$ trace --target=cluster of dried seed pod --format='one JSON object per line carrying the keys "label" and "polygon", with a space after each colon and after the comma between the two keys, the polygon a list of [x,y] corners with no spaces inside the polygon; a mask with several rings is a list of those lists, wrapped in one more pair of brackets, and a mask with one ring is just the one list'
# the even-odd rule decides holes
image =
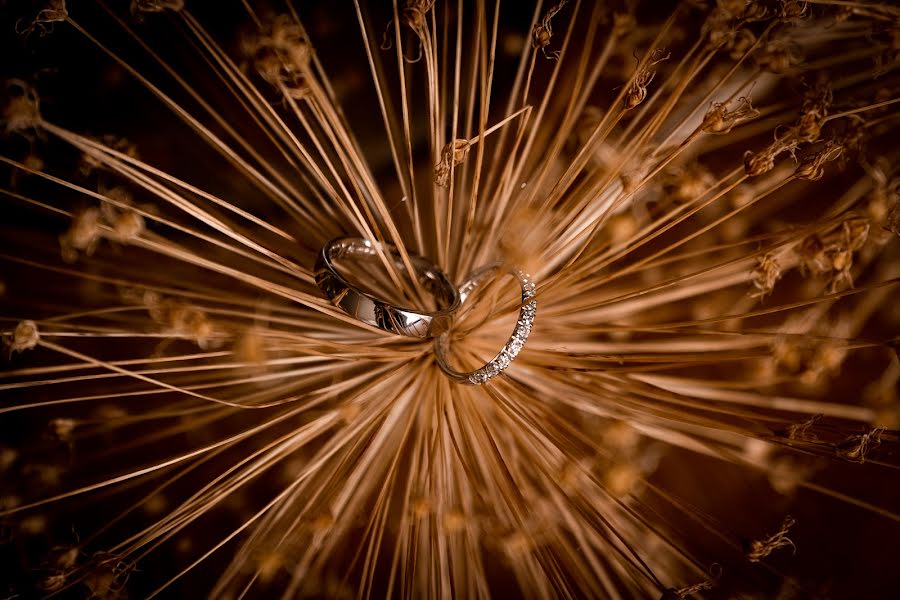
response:
{"label": "cluster of dried seed pod", "polygon": [[829,291],[834,292],[853,287],[852,269],[854,254],[862,248],[868,238],[870,225],[868,219],[857,217],[851,217],[820,234],[813,234],[803,239],[793,250],[798,257],[801,273],[809,273],[827,278],[829,282]]}

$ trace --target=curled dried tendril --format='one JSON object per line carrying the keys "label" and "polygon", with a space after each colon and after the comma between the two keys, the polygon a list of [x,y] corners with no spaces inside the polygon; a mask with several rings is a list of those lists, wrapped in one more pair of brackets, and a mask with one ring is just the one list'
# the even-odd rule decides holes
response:
{"label": "curled dried tendril", "polygon": [[532,32],[532,45],[535,50],[541,50],[545,57],[552,60],[558,60],[560,54],[559,51],[548,52],[548,48],[550,44],[553,35],[552,24],[553,17],[561,11],[563,7],[567,4],[568,0],[561,0],[560,2],[548,9],[539,23],[534,25]]}
{"label": "curled dried tendril", "polygon": [[780,548],[789,547],[796,553],[796,545],[787,536],[789,530],[796,522],[792,517],[786,516],[779,531],[765,539],[751,541],[746,555],[749,562],[759,562]]}

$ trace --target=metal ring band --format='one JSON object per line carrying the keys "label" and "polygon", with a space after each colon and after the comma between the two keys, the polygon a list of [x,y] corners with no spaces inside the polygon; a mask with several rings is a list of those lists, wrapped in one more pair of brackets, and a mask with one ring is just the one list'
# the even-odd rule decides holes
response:
{"label": "metal ring band", "polygon": [[406,271],[406,266],[401,261],[396,247],[387,243],[379,243],[356,237],[343,237],[331,240],[321,248],[315,267],[315,282],[332,303],[356,319],[388,332],[412,337],[427,338],[438,336],[449,329],[453,316],[459,305],[459,293],[455,286],[438,267],[422,257],[410,253],[409,257],[419,283],[438,300],[438,305],[446,307],[434,312],[422,312],[412,309],[394,306],[363,291],[346,280],[335,268],[334,261],[344,256],[376,257],[378,246],[391,257],[400,270]]}
{"label": "metal ring band", "polygon": [[[535,286],[529,275],[517,269],[510,269],[510,273],[516,277],[522,288],[522,304],[514,331],[500,352],[483,366],[471,372],[461,372],[451,367],[446,360],[449,347],[449,335],[445,333],[435,339],[435,352],[438,365],[450,379],[456,382],[473,385],[481,385],[494,378],[507,368],[523,348],[529,336],[536,313]],[[459,287],[460,303],[464,302],[471,292],[482,283],[484,279],[497,273],[502,267],[497,263],[476,271]]]}

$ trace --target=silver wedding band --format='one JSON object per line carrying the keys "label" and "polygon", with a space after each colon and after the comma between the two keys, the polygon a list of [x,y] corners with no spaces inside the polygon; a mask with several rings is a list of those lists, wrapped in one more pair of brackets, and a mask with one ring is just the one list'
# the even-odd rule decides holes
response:
{"label": "silver wedding band", "polygon": [[385,301],[365,292],[345,279],[335,268],[334,261],[342,258],[359,257],[372,258],[377,256],[377,247],[385,252],[401,271],[407,271],[395,246],[387,243],[379,243],[357,237],[343,237],[329,241],[320,251],[315,268],[316,283],[332,303],[356,319],[388,332],[418,338],[430,338],[438,336],[448,330],[452,322],[452,318],[460,303],[458,290],[436,265],[424,258],[413,254],[408,255],[417,279],[424,289],[434,296],[440,309],[432,312],[423,312],[408,308],[396,307]]}

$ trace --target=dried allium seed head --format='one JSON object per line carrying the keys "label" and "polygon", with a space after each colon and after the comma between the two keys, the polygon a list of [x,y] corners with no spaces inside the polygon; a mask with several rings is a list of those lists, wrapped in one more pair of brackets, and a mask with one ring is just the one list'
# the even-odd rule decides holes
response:
{"label": "dried allium seed head", "polygon": [[38,344],[40,337],[38,328],[35,322],[31,320],[24,320],[17,325],[12,335],[12,339],[9,343],[11,352],[20,352],[34,348]]}
{"label": "dried allium seed head", "polygon": [[39,106],[39,96],[33,87],[21,80],[11,79],[6,82],[6,92],[1,122],[3,123],[5,133],[17,133],[25,135],[39,127],[41,123],[41,116]]}

